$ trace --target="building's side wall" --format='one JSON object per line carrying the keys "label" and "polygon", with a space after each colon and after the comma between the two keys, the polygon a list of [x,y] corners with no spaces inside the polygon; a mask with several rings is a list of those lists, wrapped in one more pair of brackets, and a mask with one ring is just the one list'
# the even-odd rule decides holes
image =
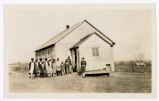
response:
{"label": "building's side wall", "polygon": [[46,58],[55,58],[55,48],[56,47],[52,46],[51,47],[41,50],[35,53],[36,59],[40,60],[39,59],[41,58],[43,59]]}
{"label": "building's side wall", "polygon": [[[93,35],[83,43],[82,42],[82,46],[81,44],[79,48],[80,54],[80,58],[84,57],[86,59],[87,63],[86,71],[87,70],[96,70],[101,69],[106,67],[106,64],[110,64],[112,68],[113,65],[114,67],[113,60],[113,51],[112,47],[99,37],[98,36],[94,34],[95,35]],[[92,49],[92,47],[98,47],[99,52],[99,56],[93,56]]]}
{"label": "building's side wall", "polygon": [[68,35],[58,42],[57,42],[55,47],[56,55],[59,59],[60,57],[60,61],[65,61],[65,59],[69,56],[71,56],[71,53],[69,49],[71,47],[81,39],[87,35],[92,33],[93,32],[97,32],[96,30],[89,25],[87,24],[89,23],[84,22],[84,23],[73,31]]}

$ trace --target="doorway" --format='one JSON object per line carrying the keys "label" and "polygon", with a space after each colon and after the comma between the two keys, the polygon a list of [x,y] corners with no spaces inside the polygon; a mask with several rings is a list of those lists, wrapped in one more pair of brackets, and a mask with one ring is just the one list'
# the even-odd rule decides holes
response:
{"label": "doorway", "polygon": [[72,60],[73,68],[73,72],[75,72],[79,71],[80,63],[79,50],[79,48],[75,48],[71,49]]}
{"label": "doorway", "polygon": [[75,66],[73,71],[76,72],[77,72],[77,52],[75,48],[74,50],[75,60],[74,61],[75,65],[73,66]]}

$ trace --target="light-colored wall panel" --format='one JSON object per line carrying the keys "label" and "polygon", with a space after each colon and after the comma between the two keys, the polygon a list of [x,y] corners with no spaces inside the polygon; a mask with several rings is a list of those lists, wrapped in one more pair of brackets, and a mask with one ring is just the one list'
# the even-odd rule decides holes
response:
{"label": "light-colored wall panel", "polygon": [[[112,50],[109,44],[108,44],[103,40],[95,34],[93,35],[83,43],[81,45],[79,48],[80,52],[80,56],[81,58],[84,57],[86,59],[87,63],[86,71],[87,70],[94,70],[101,69],[106,67],[106,64],[111,64],[112,66]],[[98,47],[99,49],[99,56],[93,56],[92,51],[92,47]]]}

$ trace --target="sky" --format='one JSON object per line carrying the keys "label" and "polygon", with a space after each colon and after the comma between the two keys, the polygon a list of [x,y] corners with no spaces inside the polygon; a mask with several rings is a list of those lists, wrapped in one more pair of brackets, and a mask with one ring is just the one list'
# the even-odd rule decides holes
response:
{"label": "sky", "polygon": [[30,61],[30,58],[35,56],[34,50],[52,37],[56,35],[62,31],[65,30],[65,26],[68,24],[71,26],[85,19],[92,24],[107,36],[113,40],[116,44],[114,47],[114,61],[125,60],[134,60],[139,54],[143,53],[146,59],[151,59],[152,39],[153,30],[152,26],[154,23],[154,17],[152,11],[152,5],[124,5],[6,5],[4,8],[4,36],[5,42],[4,40],[5,48],[5,54],[7,58],[8,63],[19,62],[25,62]]}

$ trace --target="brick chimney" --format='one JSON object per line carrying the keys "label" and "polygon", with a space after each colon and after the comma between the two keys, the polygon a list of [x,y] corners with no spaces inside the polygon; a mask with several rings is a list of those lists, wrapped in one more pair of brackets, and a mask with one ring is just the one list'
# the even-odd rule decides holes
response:
{"label": "brick chimney", "polygon": [[69,29],[70,26],[68,25],[66,25],[66,29]]}

